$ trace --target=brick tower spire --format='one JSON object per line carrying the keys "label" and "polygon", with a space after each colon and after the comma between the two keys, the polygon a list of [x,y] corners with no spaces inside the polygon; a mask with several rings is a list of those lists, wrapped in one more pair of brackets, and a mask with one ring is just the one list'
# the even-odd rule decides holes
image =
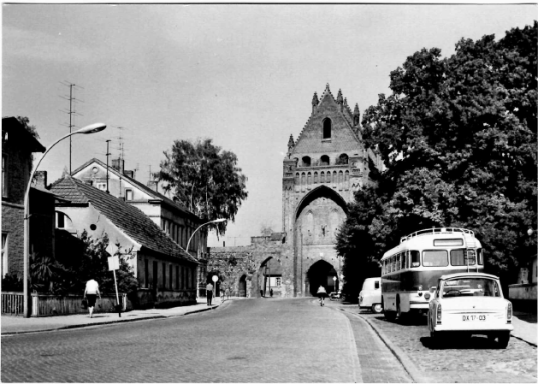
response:
{"label": "brick tower spire", "polygon": [[313,96],[312,103],[312,113],[314,113],[315,109],[319,103],[319,98],[318,100],[317,92],[315,92]]}
{"label": "brick tower spire", "polygon": [[359,126],[360,122],[360,113],[358,105],[358,103],[356,103],[353,114],[353,118],[354,126]]}

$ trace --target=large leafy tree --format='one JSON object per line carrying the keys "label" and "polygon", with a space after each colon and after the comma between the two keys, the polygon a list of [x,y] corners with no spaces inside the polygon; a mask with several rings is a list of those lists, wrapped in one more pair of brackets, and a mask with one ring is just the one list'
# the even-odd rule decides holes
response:
{"label": "large leafy tree", "polygon": [[[165,158],[160,164],[161,170],[157,173],[157,177],[166,192],[171,192],[181,203],[205,222],[221,218],[234,221],[235,217],[242,202],[248,195],[246,188],[246,178],[237,165],[238,160],[236,155],[213,144],[211,139],[205,139],[194,142],[183,140],[176,140],[173,144],[171,150],[164,152]],[[226,222],[218,223],[218,232],[221,234],[225,232]]]}
{"label": "large leafy tree", "polygon": [[[407,58],[404,64],[391,73],[391,96],[380,95],[378,104],[367,109],[362,120],[366,145],[379,151],[386,166],[376,193],[382,201],[382,212],[371,220],[367,231],[373,243],[372,253],[377,259],[385,251],[397,244],[400,237],[415,230],[433,226],[459,226],[474,230],[487,252],[487,269],[512,282],[518,266],[524,266],[536,251],[536,236],[527,235],[528,228],[536,230],[537,168],[537,25],[536,21],[533,26],[508,31],[505,37],[497,42],[492,34],[476,41],[462,39],[456,45],[456,54],[442,59],[440,49],[424,49]],[[352,226],[353,218],[349,218],[344,228]]]}

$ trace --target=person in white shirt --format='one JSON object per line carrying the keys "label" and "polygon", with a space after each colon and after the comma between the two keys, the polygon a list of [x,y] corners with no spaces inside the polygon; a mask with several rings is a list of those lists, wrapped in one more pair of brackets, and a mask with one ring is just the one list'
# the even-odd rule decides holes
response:
{"label": "person in white shirt", "polygon": [[94,307],[96,302],[97,294],[101,300],[101,296],[99,290],[99,285],[94,279],[90,279],[86,284],[86,287],[84,293],[84,297],[88,302],[88,306],[90,317],[91,318],[93,314]]}

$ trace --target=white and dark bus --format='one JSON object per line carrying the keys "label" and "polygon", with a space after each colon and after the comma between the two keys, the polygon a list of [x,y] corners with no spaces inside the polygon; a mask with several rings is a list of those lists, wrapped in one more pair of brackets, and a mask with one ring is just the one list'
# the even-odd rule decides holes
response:
{"label": "white and dark bus", "polygon": [[384,254],[381,260],[382,274],[382,300],[384,314],[387,319],[391,320],[411,312],[423,313],[428,311],[429,302],[439,277],[445,274],[467,271],[483,272],[484,266],[483,252],[481,244],[476,238],[473,231],[460,228],[432,228],[415,232],[407,236],[401,238],[400,244]]}

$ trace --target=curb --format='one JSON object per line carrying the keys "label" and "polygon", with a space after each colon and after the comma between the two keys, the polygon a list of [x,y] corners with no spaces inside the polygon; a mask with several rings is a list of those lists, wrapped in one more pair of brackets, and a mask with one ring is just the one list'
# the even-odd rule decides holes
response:
{"label": "curb", "polygon": [[512,333],[511,332],[510,336],[522,341],[534,347],[537,347],[537,344],[527,340],[519,336],[517,336]]}
{"label": "curb", "polygon": [[373,330],[385,344],[394,355],[400,362],[404,368],[408,373],[414,382],[419,383],[429,383],[432,381],[426,377],[416,366],[411,360],[400,348],[390,341],[383,331],[382,331],[367,318],[358,314],[347,310],[342,308],[341,310],[351,314],[365,321]]}
{"label": "curb", "polygon": [[217,309],[223,304],[219,304],[209,308],[205,308],[179,314],[175,315],[161,315],[144,317],[132,319],[116,320],[109,321],[96,323],[87,323],[70,325],[57,327],[53,328],[33,330],[24,331],[20,331],[2,332],[0,336],[8,336],[37,333],[50,332],[73,329],[89,327],[94,327],[114,324],[147,320],[165,319],[168,318],[179,317]]}

